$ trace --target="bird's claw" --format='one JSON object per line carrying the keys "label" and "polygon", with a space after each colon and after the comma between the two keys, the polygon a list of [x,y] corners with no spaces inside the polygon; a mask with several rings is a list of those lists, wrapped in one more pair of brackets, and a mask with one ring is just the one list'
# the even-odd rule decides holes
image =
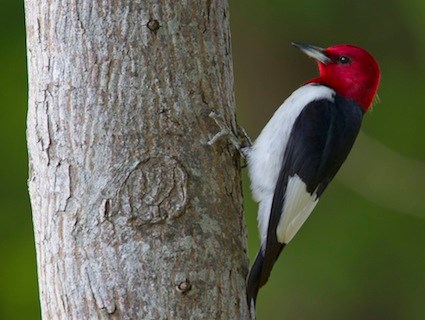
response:
{"label": "bird's claw", "polygon": [[211,146],[217,142],[217,141],[223,137],[227,137],[228,141],[235,147],[245,160],[247,157],[248,151],[252,144],[251,140],[247,134],[244,128],[237,125],[237,135],[234,134],[232,129],[227,126],[220,115],[213,110],[209,115],[210,118],[212,118],[220,129],[220,131],[213,136],[206,144],[209,146]]}
{"label": "bird's claw", "polygon": [[211,146],[215,144],[219,139],[225,136],[229,136],[234,134],[233,133],[226,125],[222,119],[216,112],[212,111],[211,111],[209,115],[209,117],[213,119],[220,129],[220,131],[215,134],[207,143],[207,145]]}

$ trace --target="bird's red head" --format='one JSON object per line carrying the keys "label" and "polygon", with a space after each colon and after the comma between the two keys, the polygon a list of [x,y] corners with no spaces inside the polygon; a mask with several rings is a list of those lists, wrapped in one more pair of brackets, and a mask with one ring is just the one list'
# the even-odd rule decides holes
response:
{"label": "bird's red head", "polygon": [[319,77],[308,82],[311,83],[319,83],[330,87],[340,94],[349,99],[356,101],[366,112],[371,106],[379,85],[380,77],[380,72],[378,64],[371,54],[362,48],[351,45],[339,45],[330,47],[324,49],[314,46],[296,43],[292,44],[317,60],[320,73]]}

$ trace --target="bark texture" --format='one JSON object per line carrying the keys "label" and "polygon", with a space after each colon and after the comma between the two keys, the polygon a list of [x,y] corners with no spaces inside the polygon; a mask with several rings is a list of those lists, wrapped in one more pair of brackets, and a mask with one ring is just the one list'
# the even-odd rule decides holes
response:
{"label": "bark texture", "polygon": [[228,6],[226,0],[119,0],[26,0],[29,83],[28,139],[30,170],[29,184],[35,232],[40,292],[43,319],[248,319],[244,292],[247,267],[245,236],[238,155],[232,147],[222,142],[210,147],[204,145],[219,129],[208,116],[211,110],[218,111],[230,127],[235,128],[235,114]]}

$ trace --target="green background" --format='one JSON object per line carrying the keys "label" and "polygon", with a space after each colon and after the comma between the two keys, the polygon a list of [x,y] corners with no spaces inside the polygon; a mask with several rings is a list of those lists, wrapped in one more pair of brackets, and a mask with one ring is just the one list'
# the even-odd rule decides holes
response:
{"label": "green background", "polygon": [[[380,319],[425,320],[425,206],[423,202],[425,187],[425,1],[384,0],[374,1],[320,0],[276,1],[230,0],[234,66],[239,123],[255,138],[274,111],[291,92],[317,73],[314,63],[289,45],[292,40],[323,46],[350,43],[367,48],[377,59],[383,72],[379,94],[381,102],[365,117],[362,136],[357,143],[349,160],[322,198],[314,213],[281,256],[268,283],[260,292],[258,302],[258,319]],[[0,105],[0,143],[2,150],[0,160],[0,249],[0,319],[40,319],[39,312],[34,246],[30,208],[26,185],[27,173],[27,156],[25,138],[27,95],[23,2],[16,0],[1,0],[0,5]],[[245,177],[246,218],[248,226],[250,257],[254,257],[259,244],[256,226],[256,206],[250,199],[248,181]]]}

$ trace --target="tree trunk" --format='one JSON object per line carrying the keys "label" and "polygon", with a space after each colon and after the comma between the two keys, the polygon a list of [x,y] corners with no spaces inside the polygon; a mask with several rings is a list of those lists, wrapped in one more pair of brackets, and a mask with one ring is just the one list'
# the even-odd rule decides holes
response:
{"label": "tree trunk", "polygon": [[244,319],[249,317],[244,293],[247,264],[239,163],[239,154],[225,142],[210,147],[204,143],[220,129],[209,116],[210,110],[217,110],[230,127],[235,128],[235,114],[228,6],[226,0],[150,1],[130,0],[112,1],[26,0],[29,83],[28,139],[30,170],[29,184],[35,232],[42,316],[47,319]]}

